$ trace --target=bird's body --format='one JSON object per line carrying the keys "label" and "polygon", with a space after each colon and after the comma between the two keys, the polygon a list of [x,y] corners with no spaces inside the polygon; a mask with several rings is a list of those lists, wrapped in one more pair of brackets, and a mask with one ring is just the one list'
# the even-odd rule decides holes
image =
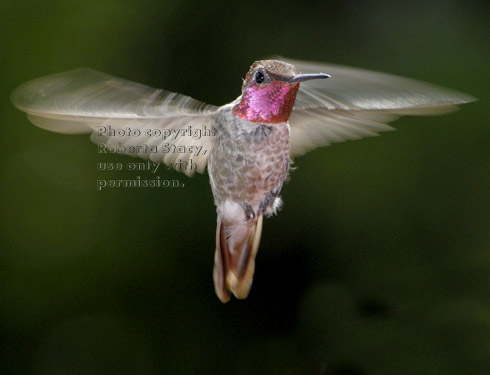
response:
{"label": "bird's body", "polygon": [[[100,145],[113,147],[132,155],[173,166],[190,176],[195,171],[185,167],[192,157],[183,146],[196,146],[206,150],[191,161],[198,171],[208,170],[218,217],[217,223],[214,279],[216,294],[225,303],[233,293],[239,299],[248,295],[253,279],[255,257],[261,237],[263,216],[274,214],[282,202],[278,196],[288,175],[291,158],[319,146],[373,135],[393,128],[385,124],[404,114],[421,115],[445,113],[454,109],[455,105],[473,101],[472,96],[404,78],[346,67],[297,61],[290,63],[274,60],[261,60],[252,65],[242,85],[242,93],[234,102],[218,107],[204,104],[186,96],[152,88],[88,69],[81,69],[37,79],[20,86],[12,95],[13,104],[28,114],[30,120],[39,127],[62,133],[92,133],[91,140]],[[193,133],[212,129],[213,136],[193,137]],[[160,151],[162,147],[174,146],[172,153]],[[165,135],[153,138],[156,129]],[[131,134],[124,129],[136,129]],[[107,128],[115,130],[112,134]]]}
{"label": "bird's body", "polygon": [[289,171],[290,158],[289,147],[289,126],[287,122],[268,124],[251,122],[233,115],[231,106],[219,110],[216,120],[217,134],[208,164],[208,171],[218,215],[217,242],[214,276],[216,291],[222,300],[229,298],[228,290],[243,298],[248,294],[254,267],[254,260],[260,238],[262,219],[262,215],[271,215],[280,204],[279,194]]}
{"label": "bird's body", "polygon": [[290,161],[289,138],[289,126],[287,122],[273,124],[255,123],[233,116],[229,107],[219,111],[216,122],[217,133],[208,163],[208,170],[214,195],[215,201],[218,206],[229,200],[238,202],[242,201],[247,202],[253,209],[250,215],[269,213],[274,201],[271,196],[268,203],[265,198],[270,192],[276,198],[287,175]]}

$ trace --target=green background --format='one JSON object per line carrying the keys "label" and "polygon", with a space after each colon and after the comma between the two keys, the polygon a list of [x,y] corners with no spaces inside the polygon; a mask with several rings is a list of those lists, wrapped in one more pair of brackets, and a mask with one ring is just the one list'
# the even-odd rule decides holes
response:
{"label": "green background", "polygon": [[[189,1],[67,0],[51,1],[1,0],[0,5],[0,221],[0,374],[354,374],[490,374],[490,182],[489,71],[490,9],[486,1],[307,1],[303,2],[265,1],[224,2]],[[281,194],[286,204],[278,216],[265,221],[253,288],[248,299],[222,305],[214,295],[212,273],[216,219],[207,174],[190,179],[176,172],[159,173],[160,177],[181,179],[184,189],[96,189],[96,179],[132,178],[136,173],[96,171],[97,161],[133,162],[130,157],[99,155],[87,136],[68,136],[46,132],[31,125],[9,102],[8,95],[19,84],[36,77],[84,66],[219,105],[238,97],[242,80],[252,61],[276,54],[299,59],[331,62],[407,76],[460,90],[480,99],[455,113],[439,117],[407,117],[393,123],[399,131],[316,150],[294,161],[296,168]]]}

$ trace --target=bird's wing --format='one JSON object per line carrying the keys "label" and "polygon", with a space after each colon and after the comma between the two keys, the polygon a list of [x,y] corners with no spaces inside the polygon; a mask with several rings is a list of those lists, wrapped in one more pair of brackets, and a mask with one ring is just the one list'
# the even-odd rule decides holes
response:
{"label": "bird's wing", "polygon": [[434,115],[456,110],[456,105],[474,101],[473,97],[459,92],[406,78],[370,71],[336,65],[298,61],[279,58],[294,65],[303,73],[328,73],[332,78],[312,80],[301,83],[289,121],[291,130],[291,156],[301,155],[314,148],[348,140],[377,135],[378,132],[393,130],[387,123],[403,115]]}
{"label": "bird's wing", "polygon": [[[192,160],[197,166],[197,170],[202,173],[205,169],[208,157],[213,144],[213,125],[210,117],[218,108],[205,104],[186,96],[150,87],[86,68],[79,69],[39,78],[23,84],[12,93],[11,100],[16,107],[27,113],[29,119],[33,124],[51,131],[68,134],[92,133],[91,140],[95,143],[113,147],[120,152],[173,166],[178,165],[182,171],[188,175],[192,175],[194,170],[186,168],[186,161]],[[199,156],[195,157],[187,146],[202,146]]]}

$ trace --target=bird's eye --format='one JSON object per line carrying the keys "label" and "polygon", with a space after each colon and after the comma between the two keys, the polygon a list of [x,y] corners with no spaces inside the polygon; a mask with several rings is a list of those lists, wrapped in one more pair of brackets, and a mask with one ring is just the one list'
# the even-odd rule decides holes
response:
{"label": "bird's eye", "polygon": [[262,72],[258,71],[257,73],[256,71],[255,77],[255,81],[257,84],[261,84],[265,79],[264,74]]}

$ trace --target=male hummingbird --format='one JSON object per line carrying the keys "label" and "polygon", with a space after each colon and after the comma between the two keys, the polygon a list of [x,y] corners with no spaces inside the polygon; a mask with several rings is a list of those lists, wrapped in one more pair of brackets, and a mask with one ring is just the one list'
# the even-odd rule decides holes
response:
{"label": "male hummingbird", "polygon": [[[263,217],[273,215],[281,205],[280,192],[288,174],[292,158],[316,147],[347,140],[376,135],[382,131],[393,130],[386,123],[404,115],[433,115],[455,110],[455,105],[474,101],[469,95],[408,79],[380,73],[334,65],[296,61],[261,60],[253,63],[243,82],[241,95],[231,103],[218,107],[202,103],[186,96],[142,85],[85,68],[40,78],[23,84],[13,92],[11,99],[15,106],[26,113],[30,121],[41,128],[66,134],[91,133],[92,142],[113,147],[126,153],[173,166],[190,176],[195,172],[185,167],[190,160],[202,174],[207,165],[217,213],[216,245],[213,276],[216,294],[222,302],[227,302],[232,294],[239,299],[246,298],[251,288],[256,254],[259,246]],[[187,148],[180,146],[200,146],[209,152],[201,152],[195,160]],[[213,136],[194,137],[190,134],[212,128]],[[173,153],[160,153],[162,144],[174,146]],[[114,131],[109,134],[99,129],[109,127]],[[163,137],[154,137],[155,130],[162,131]]]}

